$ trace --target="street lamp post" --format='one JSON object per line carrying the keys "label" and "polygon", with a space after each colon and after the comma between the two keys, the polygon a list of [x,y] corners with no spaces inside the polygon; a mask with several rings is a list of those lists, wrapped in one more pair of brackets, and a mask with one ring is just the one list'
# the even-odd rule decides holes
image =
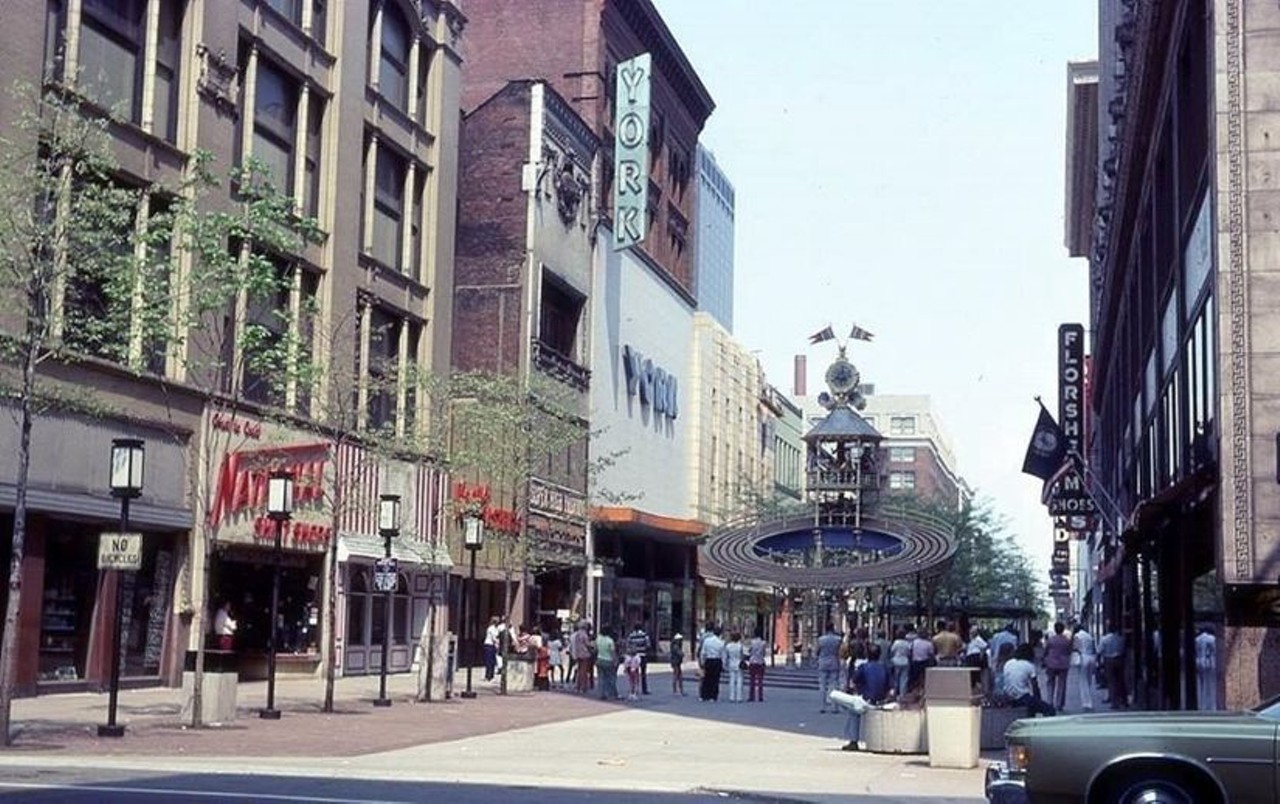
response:
{"label": "street lamp post", "polygon": [[[137,439],[121,438],[112,440],[111,463],[109,483],[111,494],[121,500],[120,531],[122,538],[129,530],[129,501],[142,493],[145,458],[145,448],[143,442]],[[121,654],[123,649],[122,618],[123,603],[121,570],[113,570],[115,577],[115,606],[110,671],[110,682],[108,712],[108,723],[98,726],[97,732],[100,737],[122,737],[125,730],[124,726],[117,723],[117,715]]]}
{"label": "street lamp post", "polygon": [[594,627],[597,635],[601,626],[600,620],[601,616],[601,603],[602,583],[605,573],[603,565],[596,563],[591,566],[590,573],[593,580],[594,590]]}
{"label": "street lamp post", "polygon": [[891,639],[894,631],[892,603],[893,601],[893,587],[886,585],[884,591],[884,624],[886,633]]}
{"label": "street lamp post", "polygon": [[[378,573],[383,576],[382,580],[385,597],[385,612],[384,631],[381,649],[381,663],[379,697],[372,703],[378,707],[391,707],[391,701],[387,695],[387,677],[389,658],[389,647],[393,622],[393,592],[395,588],[396,573],[392,560],[392,539],[399,534],[400,508],[400,495],[384,494],[380,497],[379,520],[379,530],[384,540],[384,567]],[[390,573],[391,579],[385,578],[385,573]]]}
{"label": "street lamp post", "polygon": [[[475,619],[479,613],[478,586],[476,582],[476,555],[483,546],[484,532],[484,521],[479,515],[469,515],[464,518],[464,547],[469,553],[469,593],[472,611],[468,612],[467,595],[464,594],[462,628],[466,631],[471,619]],[[473,657],[469,657],[466,669],[466,687],[459,697],[466,699],[473,699],[477,696],[472,687]],[[472,627],[473,636],[477,635],[478,628]]]}
{"label": "street lamp post", "polygon": [[916,627],[920,629],[922,622],[924,607],[922,591],[922,572],[919,561],[916,562],[915,585],[916,609],[915,613]]}
{"label": "street lamp post", "polygon": [[275,522],[275,535],[273,561],[273,573],[268,650],[268,682],[266,707],[258,712],[261,719],[280,719],[281,713],[275,706],[275,691],[276,657],[278,642],[278,614],[282,542],[284,523],[291,519],[294,499],[294,479],[291,471],[277,470],[270,474],[268,480],[268,517]]}

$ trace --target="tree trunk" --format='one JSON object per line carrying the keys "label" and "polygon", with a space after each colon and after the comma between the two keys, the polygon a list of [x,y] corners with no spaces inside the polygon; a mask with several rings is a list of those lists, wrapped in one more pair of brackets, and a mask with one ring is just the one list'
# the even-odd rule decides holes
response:
{"label": "tree trunk", "polygon": [[509,649],[513,638],[512,633],[511,613],[512,605],[512,570],[509,563],[506,542],[502,546],[502,562],[504,569],[504,614],[506,623],[505,636],[500,643],[503,664],[500,682],[500,694],[506,695],[508,691],[508,683],[510,650]]}
{"label": "tree trunk", "polygon": [[[331,543],[328,550],[329,565],[326,580],[326,593],[323,631],[325,635],[324,651],[325,655],[324,689],[323,712],[330,713],[334,711],[337,655],[336,624],[338,562],[338,550],[340,507],[345,497],[340,490],[340,484],[345,482],[345,478],[337,478],[335,473],[335,484],[334,499],[331,508]],[[334,466],[338,464],[335,445]]]}
{"label": "tree trunk", "polygon": [[38,345],[33,338],[27,345],[23,368],[22,389],[20,396],[20,435],[11,559],[3,637],[0,641],[0,742],[6,746],[11,745],[11,708],[16,684],[17,633],[20,611],[27,500],[27,487],[29,475],[32,420],[31,397],[33,392]]}
{"label": "tree trunk", "polygon": [[[191,726],[195,729],[203,727],[203,687],[206,640],[206,617],[208,594],[207,588],[209,577],[208,567],[210,556],[208,536],[207,532],[200,545],[202,558],[201,577],[202,594],[192,601],[193,611],[192,628],[196,636],[196,655],[192,678],[192,695],[191,699],[192,711]],[[195,555],[196,551],[192,549],[191,554]],[[200,523],[196,523],[202,527],[207,527]]]}

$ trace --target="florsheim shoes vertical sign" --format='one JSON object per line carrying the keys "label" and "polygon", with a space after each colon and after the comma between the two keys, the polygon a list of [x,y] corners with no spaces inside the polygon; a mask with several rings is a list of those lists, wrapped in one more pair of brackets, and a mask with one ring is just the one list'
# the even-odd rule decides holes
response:
{"label": "florsheim shoes vertical sign", "polygon": [[648,151],[648,134],[650,119],[651,56],[645,53],[618,64],[616,77],[615,118],[614,207],[614,250],[622,250],[643,241],[647,229]]}

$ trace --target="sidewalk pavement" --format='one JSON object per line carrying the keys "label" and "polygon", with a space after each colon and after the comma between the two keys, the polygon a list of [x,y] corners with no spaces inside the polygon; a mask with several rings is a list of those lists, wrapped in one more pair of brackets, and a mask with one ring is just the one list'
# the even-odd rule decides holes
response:
{"label": "sidewalk pavement", "polygon": [[274,704],[283,714],[280,720],[260,720],[257,712],[266,705],[266,681],[241,682],[238,686],[236,721],[193,730],[181,718],[183,693],[180,688],[157,687],[119,691],[117,720],[126,726],[125,738],[98,738],[96,726],[107,722],[108,697],[106,693],[55,694],[14,700],[12,716],[15,749],[31,751],[61,750],[68,753],[98,755],[181,755],[282,757],[353,756],[597,714],[610,708],[605,702],[572,697],[525,694],[500,697],[497,682],[483,682],[483,670],[472,675],[477,698],[470,701],[458,697],[465,684],[465,675],[459,672],[451,700],[429,703],[416,701],[416,673],[388,675],[387,694],[394,704],[386,709],[371,705],[379,690],[379,676],[348,677],[335,680],[334,712],[323,713],[324,681],[316,678],[278,677]]}
{"label": "sidewalk pavement", "polygon": [[431,704],[413,702],[414,676],[389,677],[390,708],[374,708],[378,677],[341,678],[336,685],[337,713],[319,712],[323,683],[313,679],[280,679],[276,691],[277,706],[285,713],[280,721],[259,720],[255,710],[265,703],[265,682],[242,683],[239,689],[240,719],[225,727],[191,730],[178,722],[182,691],[171,689],[128,690],[120,692],[120,720],[129,727],[123,739],[97,738],[96,725],[106,721],[106,694],[54,695],[15,701],[16,751],[0,752],[0,774],[22,767],[74,765],[144,771],[301,775],[330,778],[366,778],[664,792],[712,790],[823,803],[848,800],[851,795],[880,795],[896,800],[911,796],[981,802],[983,767],[965,770],[934,769],[924,755],[880,755],[841,752],[844,717],[818,713],[817,692],[767,687],[765,704],[729,703],[724,689],[719,703],[700,703],[692,673],[686,678],[686,697],[671,694],[669,673],[651,667],[650,694],[635,702],[609,702],[559,691],[499,696],[496,683],[478,682],[475,700],[455,698]]}

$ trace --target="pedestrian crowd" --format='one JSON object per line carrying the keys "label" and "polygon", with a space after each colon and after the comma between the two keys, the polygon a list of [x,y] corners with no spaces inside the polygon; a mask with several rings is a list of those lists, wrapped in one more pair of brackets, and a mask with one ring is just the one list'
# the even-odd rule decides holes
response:
{"label": "pedestrian crowd", "polygon": [[[1108,694],[1106,702],[1114,709],[1129,709],[1129,696],[1126,683],[1124,636],[1112,625],[1098,641],[1083,624],[1056,622],[1049,635],[1031,629],[1024,640],[1014,622],[988,636],[982,628],[939,619],[932,630],[908,623],[872,637],[864,627],[841,637],[830,625],[818,640],[815,654],[820,690],[820,712],[841,711],[847,712],[845,751],[863,750],[860,731],[862,713],[875,706],[917,706],[923,701],[926,672],[930,667],[967,667],[973,671],[974,692],[989,705],[1025,708],[1028,717],[1053,716],[1065,709],[1069,684],[1077,684],[1081,709],[1087,713],[1095,708],[1095,691],[1100,688]],[[1204,646],[1205,665],[1213,662],[1212,633],[1196,643]]]}

